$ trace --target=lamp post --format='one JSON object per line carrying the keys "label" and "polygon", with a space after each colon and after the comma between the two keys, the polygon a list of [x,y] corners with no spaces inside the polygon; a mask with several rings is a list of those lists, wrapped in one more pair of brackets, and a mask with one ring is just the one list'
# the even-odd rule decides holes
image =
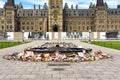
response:
{"label": "lamp post", "polygon": [[22,30],[22,40],[24,43],[24,30]]}
{"label": "lamp post", "polygon": [[89,29],[89,43],[91,43],[91,29]]}

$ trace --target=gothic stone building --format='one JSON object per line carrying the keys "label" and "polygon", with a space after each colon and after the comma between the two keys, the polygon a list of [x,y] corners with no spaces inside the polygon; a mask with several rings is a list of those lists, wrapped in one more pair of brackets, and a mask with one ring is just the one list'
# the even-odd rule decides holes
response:
{"label": "gothic stone building", "polygon": [[107,3],[102,0],[97,0],[97,1],[96,5],[95,5],[91,3],[89,7],[89,9],[78,9],[78,5],[76,5],[76,9],[75,7],[74,9],[72,4],[70,9],[68,5],[66,2],[63,8],[63,0],[48,0],[48,5],[45,3],[42,9],[40,5],[39,4],[37,9],[36,5],[34,5],[34,9],[24,9],[22,3],[21,3],[18,5],[17,6],[14,2],[14,0],[8,0],[5,4],[3,8],[0,8],[0,31],[15,32],[19,32],[23,30],[27,32],[86,32],[90,30],[95,31],[101,32],[104,31],[113,31],[120,30],[120,5],[116,6],[118,7],[114,9],[109,9]]}

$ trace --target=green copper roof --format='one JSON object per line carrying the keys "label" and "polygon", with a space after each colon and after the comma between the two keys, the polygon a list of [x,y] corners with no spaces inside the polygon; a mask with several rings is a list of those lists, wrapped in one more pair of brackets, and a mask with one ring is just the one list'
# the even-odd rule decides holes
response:
{"label": "green copper roof", "polygon": [[23,8],[23,6],[21,2],[19,3],[19,7]]}
{"label": "green copper roof", "polygon": [[64,9],[68,9],[69,8],[67,3],[65,3]]}
{"label": "green copper roof", "polygon": [[46,9],[48,8],[47,3],[44,3],[44,4],[43,8]]}

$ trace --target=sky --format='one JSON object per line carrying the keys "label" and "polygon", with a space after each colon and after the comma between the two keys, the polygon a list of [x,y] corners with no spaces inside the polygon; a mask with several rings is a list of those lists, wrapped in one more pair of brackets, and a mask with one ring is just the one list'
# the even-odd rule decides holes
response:
{"label": "sky", "polygon": [[[96,0],[63,0],[63,4],[68,3],[70,9],[72,3],[75,8],[76,4],[78,4],[79,9],[88,9],[91,2],[94,4],[96,4]],[[27,9],[32,9],[34,4],[36,5],[36,6],[40,4],[41,6],[42,7],[44,3],[48,3],[48,0],[15,0],[15,4],[19,4],[21,2],[22,3],[24,8]],[[117,8],[117,4],[118,6],[120,3],[120,1],[118,0],[104,0],[104,2],[107,2],[109,8]],[[3,6],[7,0],[0,0],[0,8],[3,8]]]}

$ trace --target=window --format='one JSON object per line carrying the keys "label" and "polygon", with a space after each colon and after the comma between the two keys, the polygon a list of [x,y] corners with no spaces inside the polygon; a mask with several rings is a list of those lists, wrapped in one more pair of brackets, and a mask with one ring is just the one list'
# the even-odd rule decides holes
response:
{"label": "window", "polygon": [[117,23],[117,21],[114,22]]}
{"label": "window", "polygon": [[114,23],[112,20],[111,23]]}
{"label": "window", "polygon": [[17,14],[18,16],[20,15],[18,14]]}
{"label": "window", "polygon": [[22,30],[25,30],[24,26],[23,25]]}
{"label": "window", "polygon": [[70,22],[70,25],[72,25],[72,22]]}
{"label": "window", "polygon": [[7,12],[7,14],[12,14],[12,12]]}
{"label": "window", "polygon": [[31,25],[34,25],[33,21],[32,23],[31,21]]}
{"label": "window", "polygon": [[12,25],[11,24],[10,29],[12,29]]}
{"label": "window", "polygon": [[27,30],[29,30],[29,27],[27,27]]}
{"label": "window", "polygon": [[87,32],[89,30],[89,26],[87,26]]}
{"label": "window", "polygon": [[27,22],[27,25],[29,25],[29,22]]}
{"label": "window", "polygon": [[101,25],[99,25],[99,28],[101,28]]}
{"label": "window", "polygon": [[2,26],[2,29],[4,29],[4,26]]}
{"label": "window", "polygon": [[8,24],[11,24],[13,22],[11,21],[7,21]]}
{"label": "window", "polygon": [[103,30],[104,29],[104,25],[102,25]]}
{"label": "window", "polygon": [[85,25],[85,22],[82,22],[82,25]]}
{"label": "window", "polygon": [[72,27],[70,27],[70,30],[72,30]]}
{"label": "window", "polygon": [[25,22],[22,22],[22,25],[25,25]]}
{"label": "window", "polygon": [[89,22],[87,22],[87,25],[89,25]]}
{"label": "window", "polygon": [[7,30],[9,28],[8,24],[7,26]]}
{"label": "window", "polygon": [[4,22],[5,21],[1,21],[2,25]]}
{"label": "window", "polygon": [[84,26],[83,25],[83,30],[85,30]]}
{"label": "window", "polygon": [[41,30],[42,30],[41,26],[40,29]]}
{"label": "window", "polygon": [[54,14],[54,18],[57,18],[57,15],[58,13],[55,9]]}
{"label": "window", "polygon": [[101,23],[101,24],[105,22],[101,20],[98,22]]}
{"label": "window", "polygon": [[80,22],[77,24],[80,25],[82,23]]}
{"label": "window", "polygon": [[3,11],[0,12],[3,13]]}
{"label": "window", "polygon": [[112,24],[111,28],[115,27],[113,26]]}
{"label": "window", "polygon": [[33,30],[33,27],[31,27],[31,30]]}
{"label": "window", "polygon": [[117,25],[115,25],[115,29],[117,29]]}
{"label": "window", "polygon": [[80,31],[80,27],[79,25],[79,29]]}
{"label": "window", "polygon": [[42,22],[40,22],[39,25],[42,25]]}

